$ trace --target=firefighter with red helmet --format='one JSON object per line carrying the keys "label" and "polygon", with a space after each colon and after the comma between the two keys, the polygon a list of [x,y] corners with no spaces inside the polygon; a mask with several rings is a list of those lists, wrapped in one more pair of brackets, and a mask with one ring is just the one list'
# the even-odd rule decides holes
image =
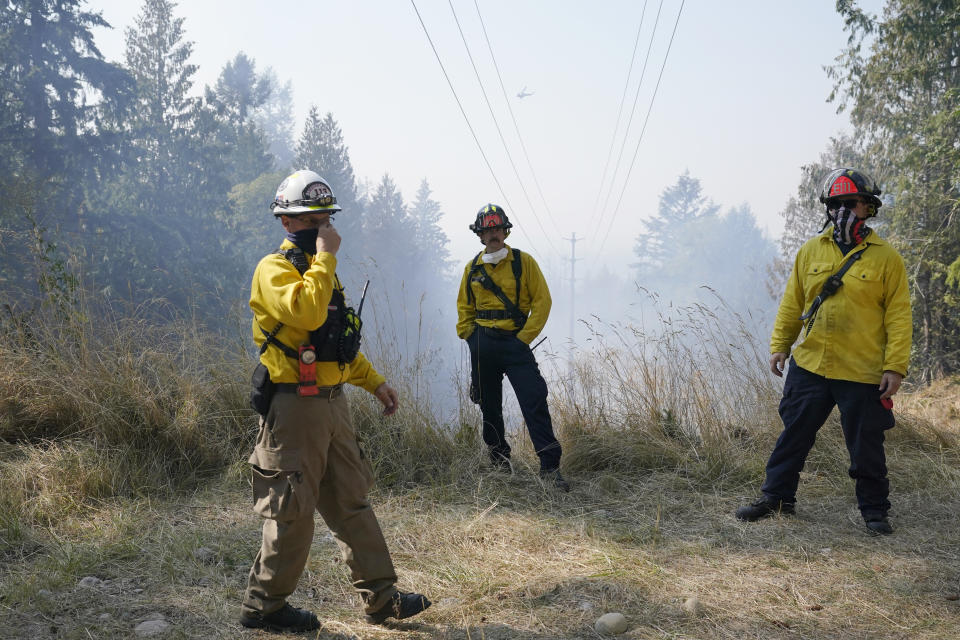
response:
{"label": "firefighter with red helmet", "polygon": [[906,272],[901,255],[866,224],[882,205],[880,186],[863,171],[840,167],[826,177],[820,195],[831,228],[804,243],[797,255],[777,314],[771,339],[769,367],[774,375],[781,377],[789,357],[789,366],[779,409],[784,428],[767,463],[761,498],[736,510],[738,520],[753,521],[781,513],[794,514],[800,472],[819,430],[835,406],[839,408],[842,429],[850,458],[849,474],[854,480],[859,510],[870,533],[891,534],[889,491],[883,433],[894,426],[892,399],[900,387],[908,367],[912,335],[911,304]]}
{"label": "firefighter with red helmet", "polygon": [[515,392],[536,453],[539,459],[541,478],[563,491],[569,491],[569,485],[560,472],[561,447],[554,434],[547,402],[548,389],[529,345],[541,332],[548,318],[552,302],[548,286],[536,261],[527,253],[506,245],[505,241],[512,226],[503,208],[495,204],[487,204],[478,211],[474,223],[469,226],[486,248],[466,264],[458,296],[458,336],[467,341],[471,356],[471,398],[480,405],[483,418],[482,435],[494,468],[511,470],[511,448],[506,438],[502,409],[502,388],[504,374],[508,378]]}

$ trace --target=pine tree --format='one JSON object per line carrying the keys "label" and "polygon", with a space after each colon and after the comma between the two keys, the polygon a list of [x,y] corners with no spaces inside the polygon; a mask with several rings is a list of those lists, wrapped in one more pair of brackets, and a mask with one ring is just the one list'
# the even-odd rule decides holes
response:
{"label": "pine tree", "polygon": [[175,3],[165,0],[145,0],[134,26],[126,29],[125,61],[137,84],[137,102],[129,132],[138,152],[136,176],[140,186],[137,206],[146,216],[162,217],[169,206],[182,204],[175,194],[182,189],[180,180],[184,178],[193,182],[183,171],[196,154],[191,148],[184,159],[182,152],[190,147],[197,124],[201,101],[189,95],[197,67],[189,62],[193,47],[192,42],[184,41],[183,18],[174,17]]}
{"label": "pine tree", "polygon": [[747,204],[729,209],[725,215],[720,214],[720,208],[703,193],[700,181],[685,172],[675,184],[662,191],[658,215],[644,223],[646,231],[639,236],[636,251],[641,260],[636,266],[637,285],[649,291],[657,292],[666,302],[675,305],[685,305],[697,302],[715,303],[717,295],[732,309],[746,316],[747,312],[754,316],[754,328],[763,328],[769,305],[762,284],[765,279],[763,266],[773,260],[775,253],[774,244],[762,234]]}
{"label": "pine tree", "polygon": [[362,207],[357,195],[357,188],[352,165],[340,128],[330,112],[322,120],[317,109],[314,105],[309,112],[301,135],[295,150],[294,169],[310,169],[318,173],[328,181],[342,209],[337,218],[337,226],[341,233],[356,247],[365,240],[362,230],[366,225],[362,220]]}
{"label": "pine tree", "polygon": [[[28,0],[0,3],[0,111],[0,238],[7,239],[0,253],[0,281],[9,293],[14,289],[36,292],[35,262],[42,280],[45,260],[64,260],[63,254],[79,249],[73,242],[61,242],[65,236],[83,228],[84,193],[98,188],[100,179],[111,172],[118,162],[117,141],[100,121],[103,112],[122,104],[131,84],[128,74],[118,66],[105,62],[93,39],[91,28],[109,26],[99,13],[82,11],[78,0]],[[33,239],[39,237],[44,228],[51,229],[38,252]]]}
{"label": "pine tree", "polygon": [[686,170],[673,186],[668,187],[661,193],[657,215],[642,222],[645,230],[638,235],[633,252],[638,256],[639,262],[632,265],[638,272],[638,276],[642,278],[645,272],[656,271],[680,249],[686,232],[687,225],[698,218],[716,214],[720,208],[703,195],[700,180],[691,177]]}
{"label": "pine tree", "polygon": [[449,272],[452,264],[451,257],[448,247],[449,240],[444,231],[440,228],[439,223],[443,215],[440,204],[431,198],[432,192],[425,177],[421,182],[414,201],[409,208],[409,215],[413,222],[418,249],[430,258],[425,260],[428,270],[433,273],[444,274]]}
{"label": "pine tree", "polygon": [[134,27],[126,30],[126,64],[136,83],[136,105],[117,126],[124,126],[131,154],[122,175],[97,193],[93,210],[99,215],[87,243],[91,255],[91,273],[103,293],[131,297],[136,301],[163,297],[183,311],[192,306],[209,317],[216,317],[232,299],[221,292],[241,290],[244,271],[240,268],[232,237],[217,218],[226,208],[230,182],[224,159],[229,153],[218,136],[220,121],[213,111],[204,108],[201,100],[189,94],[197,67],[189,62],[193,44],[184,40],[183,19],[174,15],[175,4],[167,0],[145,0]]}
{"label": "pine tree", "polygon": [[265,104],[274,89],[270,76],[256,74],[256,62],[241,51],[230,61],[225,64],[213,89],[207,87],[206,92],[209,102],[214,103],[226,118],[236,124],[246,124],[255,112]]}
{"label": "pine tree", "polygon": [[100,134],[97,119],[98,101],[120,101],[130,80],[122,69],[105,61],[95,45],[91,29],[109,26],[100,13],[80,11],[81,0],[26,0],[21,2],[4,2],[0,7],[0,91],[3,97],[0,115],[0,160],[4,174],[20,168],[43,178],[71,177],[71,188],[64,193],[77,192],[76,181],[98,167],[98,160],[110,151]]}
{"label": "pine tree", "polygon": [[225,65],[214,87],[206,87],[205,94],[206,102],[216,116],[218,132],[217,136],[220,146],[230,151],[225,156],[227,174],[231,184],[246,183],[260,175],[274,170],[274,162],[269,152],[264,131],[257,123],[253,116],[266,102],[273,90],[272,80],[266,75],[257,75],[255,62],[242,52]]}
{"label": "pine tree", "polygon": [[294,126],[293,93],[292,83],[289,79],[284,83],[280,82],[276,74],[272,69],[268,68],[261,77],[269,79],[272,90],[266,101],[253,112],[253,120],[264,133],[271,153],[275,161],[275,166],[280,167],[282,172],[290,169],[294,156]]}
{"label": "pine tree", "polygon": [[402,264],[398,254],[402,253],[408,255],[416,253],[418,247],[414,225],[408,214],[401,194],[389,175],[385,174],[368,202],[363,220],[363,233],[365,240],[364,254],[377,262],[381,269],[396,275],[401,275],[409,271],[409,266]]}
{"label": "pine tree", "polygon": [[[841,107],[850,107],[851,118],[866,146],[866,157],[889,170],[877,178],[894,199],[880,214],[890,221],[888,236],[901,252],[911,279],[914,326],[914,350],[911,369],[921,381],[960,371],[960,294],[948,276],[960,253],[960,145],[960,63],[960,4],[938,0],[889,0],[879,20],[864,13],[853,0],[839,0],[836,4],[850,34],[850,44],[830,70],[837,83],[832,97],[841,99]],[[870,40],[869,51],[864,52],[863,43]]]}

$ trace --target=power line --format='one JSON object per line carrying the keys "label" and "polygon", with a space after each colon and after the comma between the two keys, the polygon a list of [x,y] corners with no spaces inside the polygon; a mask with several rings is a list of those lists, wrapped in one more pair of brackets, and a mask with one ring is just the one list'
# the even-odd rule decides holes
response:
{"label": "power line", "polygon": [[536,187],[547,214],[556,229],[556,219],[553,215],[548,203],[544,195],[521,134],[507,94],[500,70],[495,57],[479,7],[477,0],[474,0],[477,13],[484,35],[485,40],[496,72],[503,96],[522,150]]}
{"label": "power line", "polygon": [[612,228],[615,219],[618,212],[630,178],[647,125],[654,101],[661,82],[666,63],[673,43],[679,21],[686,0],[682,0],[681,3],[660,71],[657,82],[654,89],[641,131],[626,178],[608,227],[597,253],[600,254]]}
{"label": "power line", "polygon": [[559,253],[559,251],[553,243],[537,214],[515,164],[503,135],[482,81],[453,5],[452,0],[448,0],[456,24],[485,101],[503,147],[523,193],[533,215],[537,223],[554,252]]}
{"label": "power line", "polygon": [[[480,153],[503,198],[509,208],[515,211],[506,195],[504,190],[493,169],[472,126],[447,72],[444,66],[417,7],[414,0],[410,0],[424,32],[439,64],[449,87],[455,99]],[[533,251],[540,255],[540,253],[533,244],[529,234],[524,230],[524,234],[527,238]]]}
{"label": "power line", "polygon": [[648,2],[645,0],[637,33],[626,80],[620,103],[611,141],[602,175],[601,181],[591,215],[591,219],[596,215],[599,202],[603,192],[603,187],[606,181],[606,177],[615,144],[616,137],[622,115],[623,108],[628,90],[637,51],[646,10]]}
{"label": "power line", "polygon": [[602,228],[602,221],[608,210],[608,203],[614,189],[615,180],[619,170],[629,133],[636,110],[639,96],[646,70],[649,60],[663,5],[663,0],[660,0],[658,9],[641,73],[627,125],[625,130],[621,147],[603,206],[601,210],[601,214],[594,228],[593,240],[595,240],[600,228]]}

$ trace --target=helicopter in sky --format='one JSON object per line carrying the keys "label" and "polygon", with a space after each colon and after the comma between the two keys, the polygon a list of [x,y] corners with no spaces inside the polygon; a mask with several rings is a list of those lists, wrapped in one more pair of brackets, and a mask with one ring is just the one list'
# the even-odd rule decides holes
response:
{"label": "helicopter in sky", "polygon": [[516,94],[518,98],[522,99],[526,97],[534,95],[534,92],[527,92],[527,88],[528,87],[524,86],[519,93]]}

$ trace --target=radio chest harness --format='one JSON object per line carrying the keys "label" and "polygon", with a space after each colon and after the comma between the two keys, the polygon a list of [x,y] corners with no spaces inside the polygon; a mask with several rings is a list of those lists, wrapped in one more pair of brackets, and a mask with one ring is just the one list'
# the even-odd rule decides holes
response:
{"label": "radio chest harness", "polygon": [[[275,337],[284,325],[281,321],[269,332],[260,327],[265,339],[260,348],[261,356],[271,344],[278,348],[287,356],[297,361],[299,370],[298,394],[302,396],[312,396],[320,394],[316,382],[316,362],[337,362],[342,370],[345,364],[353,361],[359,352],[362,323],[360,318],[369,280],[364,287],[358,313],[351,307],[346,306],[342,286],[335,275],[335,286],[328,309],[328,317],[321,326],[310,332],[309,344],[302,345],[297,349],[285,344]],[[302,276],[309,267],[305,253],[298,247],[275,252],[290,262]]]}
{"label": "radio chest harness", "polygon": [[472,291],[471,283],[475,281],[492,293],[503,303],[505,309],[487,310],[476,310],[477,319],[495,320],[504,319],[512,319],[517,329],[522,329],[528,317],[519,308],[522,269],[521,258],[521,251],[511,247],[513,254],[511,265],[516,284],[515,295],[517,301],[511,301],[488,273],[481,259],[483,252],[476,256],[469,272],[467,290],[467,298],[470,303],[477,304]]}

